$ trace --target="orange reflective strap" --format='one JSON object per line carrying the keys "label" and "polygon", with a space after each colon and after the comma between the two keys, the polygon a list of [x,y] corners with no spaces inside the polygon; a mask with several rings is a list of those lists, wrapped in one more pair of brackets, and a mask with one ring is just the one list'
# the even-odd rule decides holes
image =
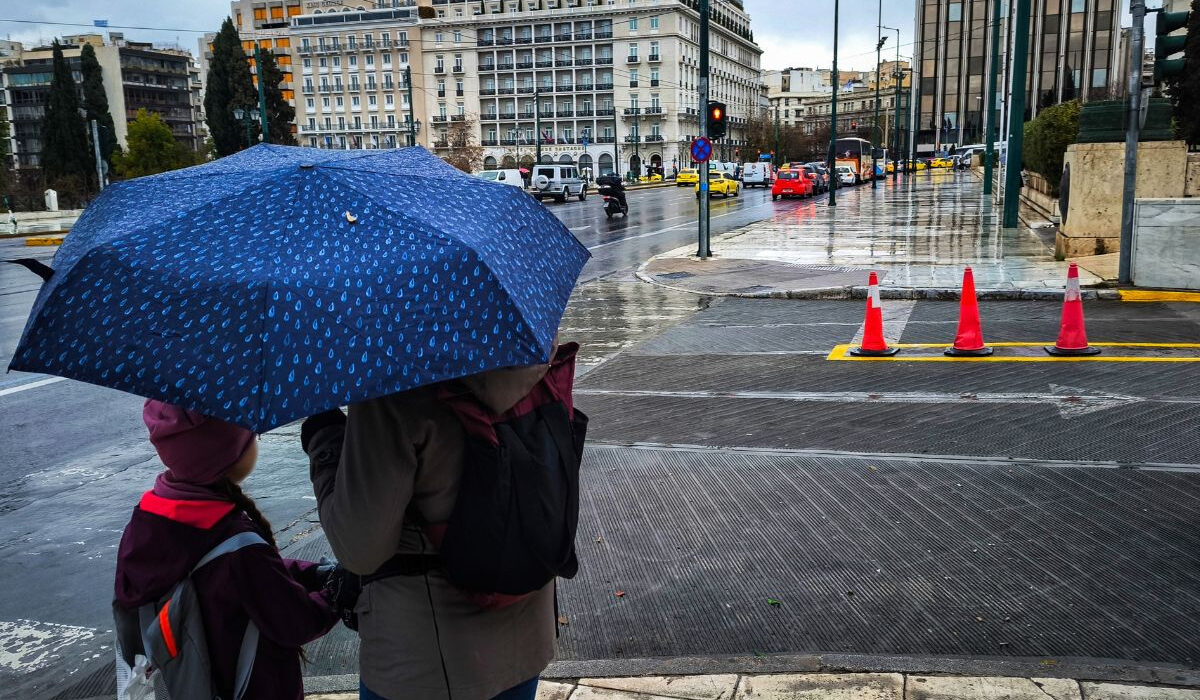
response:
{"label": "orange reflective strap", "polygon": [[178,651],[174,636],[170,625],[169,616],[170,599],[158,613],[158,621],[167,650],[172,658],[178,656]]}

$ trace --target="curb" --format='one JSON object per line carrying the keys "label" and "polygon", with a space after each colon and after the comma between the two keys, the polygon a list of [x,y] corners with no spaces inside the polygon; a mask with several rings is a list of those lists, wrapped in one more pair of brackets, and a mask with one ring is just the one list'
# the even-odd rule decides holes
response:
{"label": "curb", "polygon": [[26,246],[57,246],[62,244],[65,236],[54,236],[50,237],[44,236],[26,236],[24,244]]}
{"label": "curb", "polygon": [[[749,292],[723,291],[700,291],[663,283],[645,271],[649,259],[635,271],[635,275],[644,282],[668,289],[704,296],[774,299],[807,300],[841,300],[864,299],[868,296],[868,286],[843,286],[785,290],[776,290]],[[1064,293],[1061,289],[977,289],[977,299],[981,301],[1061,301]],[[880,298],[899,300],[919,300],[956,301],[960,299],[960,290],[956,288],[929,288],[879,287]],[[1083,288],[1081,292],[1082,300],[1120,301],[1121,297],[1119,290],[1103,288]]]}
{"label": "curb", "polygon": [[[904,673],[908,674],[1000,677],[1050,677],[1089,681],[1146,683],[1186,687],[1200,687],[1200,670],[1178,665],[1145,663],[1084,657],[972,657],[917,655],[877,655],[842,653],[822,654],[780,654],[745,656],[709,656],[553,661],[540,676],[546,680],[648,676],[681,676],[726,674],[759,675],[791,673]],[[359,689],[357,674],[305,677],[305,694],[355,692]]]}

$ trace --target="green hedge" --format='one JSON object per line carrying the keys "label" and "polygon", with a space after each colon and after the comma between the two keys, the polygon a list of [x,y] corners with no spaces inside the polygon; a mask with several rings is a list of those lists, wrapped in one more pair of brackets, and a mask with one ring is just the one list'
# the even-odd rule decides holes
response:
{"label": "green hedge", "polygon": [[1063,169],[1063,163],[1067,146],[1075,142],[1078,132],[1081,107],[1079,101],[1070,101],[1042,110],[1035,119],[1024,124],[1023,164],[1026,169],[1042,175],[1050,185],[1057,197]]}

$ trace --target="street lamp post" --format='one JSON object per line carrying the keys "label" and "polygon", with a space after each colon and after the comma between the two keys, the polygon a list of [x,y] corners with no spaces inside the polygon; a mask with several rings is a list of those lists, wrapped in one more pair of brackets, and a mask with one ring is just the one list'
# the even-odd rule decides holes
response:
{"label": "street lamp post", "polygon": [[838,25],[840,5],[840,0],[835,0],[832,72],[831,131],[827,158],[828,162],[828,170],[831,177],[829,192],[829,206],[836,206],[836,191],[837,187],[836,164],[837,112],[837,104],[840,79],[838,75],[837,58],[838,34]]}
{"label": "street lamp post", "polygon": [[895,41],[896,55],[894,69],[892,75],[894,80],[893,89],[895,108],[895,117],[893,121],[891,132],[891,140],[893,169],[892,176],[893,184],[897,181],[899,168],[897,160],[900,144],[899,134],[900,112],[900,97],[903,74],[899,67],[900,29],[885,26],[880,29],[897,32]]}
{"label": "street lamp post", "polygon": [[235,120],[240,121],[245,125],[246,135],[246,145],[248,149],[252,144],[251,126],[253,119],[251,115],[248,111],[241,108],[235,108],[234,111]]}
{"label": "street lamp post", "polygon": [[[879,147],[882,147],[882,130],[879,125],[880,105],[880,80],[881,50],[886,40],[882,35],[882,0],[879,0],[877,22],[877,54],[875,84],[874,117],[875,128],[880,130],[880,140]],[[878,182],[877,171],[877,146],[872,143],[872,168],[871,177],[872,189],[877,189]]]}

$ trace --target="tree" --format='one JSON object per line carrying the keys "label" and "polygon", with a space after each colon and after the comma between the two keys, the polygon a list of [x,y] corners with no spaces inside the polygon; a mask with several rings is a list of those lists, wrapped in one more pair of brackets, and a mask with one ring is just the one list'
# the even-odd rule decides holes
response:
{"label": "tree", "polygon": [[80,176],[86,181],[93,169],[93,161],[83,118],[79,113],[80,105],[77,86],[68,63],[64,57],[61,45],[55,40],[53,46],[53,67],[47,107],[42,125],[43,150],[41,156],[41,162],[46,182],[52,186],[60,178],[71,175]]}
{"label": "tree", "polygon": [[1028,169],[1043,176],[1050,185],[1055,197],[1062,175],[1064,158],[1067,146],[1075,142],[1078,135],[1079,119],[1081,105],[1077,100],[1054,105],[1040,112],[1035,120],[1025,123],[1024,128],[1023,165]]}
{"label": "tree", "polygon": [[447,133],[446,140],[450,153],[443,158],[448,163],[466,173],[471,173],[477,170],[482,166],[484,155],[484,150],[477,142],[475,134],[476,130],[476,125],[473,119],[466,118],[452,123]]}
{"label": "tree", "polygon": [[1175,104],[1175,121],[1180,138],[1192,146],[1200,145],[1200,0],[1192,0],[1184,54],[1185,70],[1175,85],[1171,86],[1170,92]]}
{"label": "tree", "polygon": [[127,150],[117,155],[115,165],[116,171],[121,177],[130,178],[151,175],[197,164],[201,159],[175,138],[169,127],[158,114],[139,109],[136,118],[128,124]]}
{"label": "tree", "polygon": [[261,51],[257,54],[262,62],[262,73],[264,80],[264,90],[268,127],[268,134],[270,143],[293,146],[297,144],[291,130],[295,115],[295,110],[284,97],[280,85],[284,78],[283,72],[278,66],[274,56],[270,51]]}
{"label": "tree", "polygon": [[245,148],[245,126],[234,117],[234,109],[252,110],[257,109],[257,92],[251,79],[249,65],[239,37],[231,19],[227,17],[213,41],[212,57],[207,78],[205,104],[206,119],[218,156],[225,156]]}
{"label": "tree", "polygon": [[102,79],[102,69],[96,57],[92,44],[84,44],[81,54],[81,69],[83,84],[83,107],[87,113],[87,120],[97,121],[101,158],[111,166],[113,153],[117,146],[114,122],[110,112],[107,98]]}

